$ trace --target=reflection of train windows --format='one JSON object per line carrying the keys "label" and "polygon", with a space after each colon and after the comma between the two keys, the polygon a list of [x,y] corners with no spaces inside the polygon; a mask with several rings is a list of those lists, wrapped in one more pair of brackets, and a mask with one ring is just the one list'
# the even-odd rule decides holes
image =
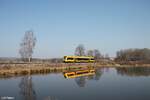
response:
{"label": "reflection of train windows", "polygon": [[88,71],[79,71],[81,72],[76,72],[76,74],[84,74],[90,72]]}
{"label": "reflection of train windows", "polygon": [[68,72],[64,73],[65,78],[70,78],[68,77],[73,78],[75,76],[75,72]]}
{"label": "reflection of train windows", "polygon": [[68,74],[68,76],[73,76],[75,74]]}
{"label": "reflection of train windows", "polygon": [[64,77],[67,78],[73,78],[83,76],[94,75],[95,74],[95,70],[77,70],[79,71],[66,72],[64,73]]}

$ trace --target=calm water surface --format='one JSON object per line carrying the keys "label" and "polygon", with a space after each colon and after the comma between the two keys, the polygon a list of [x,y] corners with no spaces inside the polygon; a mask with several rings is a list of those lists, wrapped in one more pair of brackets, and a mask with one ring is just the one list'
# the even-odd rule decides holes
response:
{"label": "calm water surface", "polygon": [[150,100],[150,68],[145,68],[141,67],[137,68],[131,67],[133,68],[104,68],[96,69],[96,74],[92,76],[83,76],[81,77],[68,79],[64,78],[63,74],[61,73],[50,74],[44,75],[37,75],[27,76],[17,77],[6,79],[0,79],[0,97],[14,97],[14,100]]}

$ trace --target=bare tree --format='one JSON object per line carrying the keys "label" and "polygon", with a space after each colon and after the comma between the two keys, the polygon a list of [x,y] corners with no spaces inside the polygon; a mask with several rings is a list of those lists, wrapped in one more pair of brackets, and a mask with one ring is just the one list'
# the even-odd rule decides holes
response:
{"label": "bare tree", "polygon": [[94,56],[94,51],[92,50],[88,50],[87,52],[87,56]]}
{"label": "bare tree", "polygon": [[88,50],[87,52],[87,56],[93,56],[97,62],[98,61],[102,58],[103,58],[103,57],[98,49],[93,49],[95,50]]}
{"label": "bare tree", "polygon": [[97,61],[101,59],[102,57],[102,56],[99,50],[95,49],[94,51],[93,49],[95,60]]}
{"label": "bare tree", "polygon": [[34,35],[33,31],[29,30],[31,31],[26,31],[23,39],[21,45],[20,43],[21,48],[20,48],[19,52],[23,60],[24,59],[25,61],[27,58],[30,63],[32,57],[33,51],[34,48],[36,43],[36,39]]}
{"label": "bare tree", "polygon": [[110,59],[109,54],[105,54],[105,59]]}
{"label": "bare tree", "polygon": [[80,56],[84,56],[85,54],[85,49],[83,44],[79,44],[76,49],[75,51],[75,55]]}

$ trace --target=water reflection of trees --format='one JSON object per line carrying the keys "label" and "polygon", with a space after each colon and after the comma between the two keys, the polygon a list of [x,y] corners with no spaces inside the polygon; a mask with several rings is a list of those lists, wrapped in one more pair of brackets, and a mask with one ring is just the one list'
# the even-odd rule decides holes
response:
{"label": "water reflection of trees", "polygon": [[127,67],[125,68],[116,68],[118,74],[132,76],[150,76],[150,68],[146,67],[128,67],[130,68]]}
{"label": "water reflection of trees", "polygon": [[21,96],[22,94],[22,99],[25,100],[36,100],[36,93],[34,89],[34,86],[32,82],[32,77],[30,76],[24,76],[21,80],[20,85],[19,83],[20,91]]}
{"label": "water reflection of trees", "polygon": [[96,69],[95,72],[95,76],[94,74],[93,80],[99,80],[103,72],[102,69]]}
{"label": "water reflection of trees", "polygon": [[[34,90],[34,85],[32,81],[32,77],[28,75],[29,76],[25,76],[21,78],[21,81],[19,85],[20,91],[20,95],[21,93],[22,99],[20,100],[37,100],[36,93],[35,88]],[[45,97],[41,100],[59,100],[55,97],[53,96],[48,96],[46,97]]]}
{"label": "water reflection of trees", "polygon": [[95,69],[95,74],[94,75],[84,76],[75,78],[75,81],[79,87],[85,87],[86,82],[89,80],[99,80],[103,72],[102,69],[98,68],[100,69]]}
{"label": "water reflection of trees", "polygon": [[55,97],[51,96],[47,96],[47,97],[42,100],[59,100]]}
{"label": "water reflection of trees", "polygon": [[84,87],[86,83],[86,77],[84,76],[80,77],[75,78],[75,80],[78,86],[80,87]]}

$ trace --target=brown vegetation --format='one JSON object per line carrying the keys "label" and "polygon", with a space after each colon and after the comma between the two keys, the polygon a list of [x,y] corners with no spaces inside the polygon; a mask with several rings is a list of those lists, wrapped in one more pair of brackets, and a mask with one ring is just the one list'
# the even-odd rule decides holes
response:
{"label": "brown vegetation", "polygon": [[67,63],[69,64],[61,63],[21,63],[19,64],[0,64],[0,75],[3,76],[10,76],[23,74],[24,75],[29,74],[42,73],[46,73],[55,72],[60,71],[58,72],[65,70],[73,68],[81,68],[90,66],[94,66],[91,64],[77,64],[69,63],[71,64]]}

